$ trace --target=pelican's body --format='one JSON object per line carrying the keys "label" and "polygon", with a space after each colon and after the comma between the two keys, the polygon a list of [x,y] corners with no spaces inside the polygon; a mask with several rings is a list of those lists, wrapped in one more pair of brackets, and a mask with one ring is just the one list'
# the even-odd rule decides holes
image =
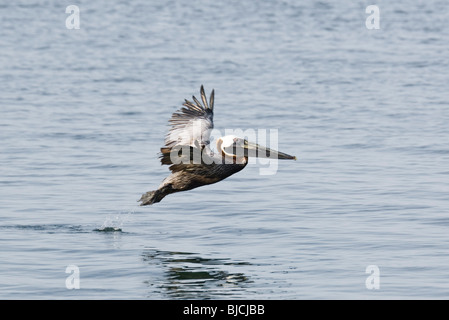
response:
{"label": "pelican's body", "polygon": [[209,141],[210,133],[213,128],[214,91],[211,92],[209,103],[201,85],[201,95],[202,103],[193,97],[195,104],[185,99],[184,108],[175,112],[170,120],[172,127],[165,139],[165,147],[161,148],[161,163],[168,165],[172,173],[161,183],[157,190],[147,192],[140,197],[141,206],[153,204],[161,201],[166,195],[177,192],[190,190],[202,186],[218,182],[242,170],[248,164],[248,156],[270,157],[280,159],[296,159],[296,157],[262,147],[232,135],[222,137],[217,139],[217,149],[219,153],[212,152]]}

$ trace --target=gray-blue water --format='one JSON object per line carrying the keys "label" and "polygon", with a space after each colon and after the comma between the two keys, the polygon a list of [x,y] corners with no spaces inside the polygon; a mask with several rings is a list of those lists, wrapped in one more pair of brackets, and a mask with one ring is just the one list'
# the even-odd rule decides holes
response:
{"label": "gray-blue water", "polygon": [[[449,298],[449,4],[445,1],[222,1],[65,1],[26,0],[0,3],[0,298],[5,299],[346,299],[380,299]],[[298,156],[298,161],[282,161],[275,175],[260,175],[260,163],[252,164],[239,173],[219,183],[166,197],[160,204],[139,208],[136,201],[142,193],[156,188],[169,171],[160,164],[157,154],[164,141],[168,119],[185,99],[198,94],[202,83],[208,93],[215,88],[215,128],[220,129],[278,129],[280,151]],[[365,8],[374,3],[380,8],[379,29],[367,30]],[[80,10],[80,29],[66,29],[66,6],[77,5]],[[367,266],[376,266],[379,272],[367,273]]]}

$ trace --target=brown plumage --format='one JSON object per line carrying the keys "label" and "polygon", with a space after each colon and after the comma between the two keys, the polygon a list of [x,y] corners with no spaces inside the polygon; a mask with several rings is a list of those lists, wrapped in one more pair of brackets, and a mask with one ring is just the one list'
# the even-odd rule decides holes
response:
{"label": "brown plumage", "polygon": [[194,104],[186,99],[182,108],[174,113],[169,121],[171,128],[165,138],[165,146],[161,148],[160,159],[162,165],[169,165],[171,174],[163,180],[157,190],[146,192],[139,200],[141,206],[150,205],[161,201],[166,195],[177,192],[190,190],[202,186],[218,182],[243,169],[248,164],[249,149],[259,156],[283,159],[297,159],[295,157],[250,143],[243,139],[233,136],[222,137],[217,139],[217,148],[220,153],[213,153],[210,147],[210,135],[213,125],[214,91],[212,91],[208,102],[202,85],[200,91],[202,103],[193,95]]}

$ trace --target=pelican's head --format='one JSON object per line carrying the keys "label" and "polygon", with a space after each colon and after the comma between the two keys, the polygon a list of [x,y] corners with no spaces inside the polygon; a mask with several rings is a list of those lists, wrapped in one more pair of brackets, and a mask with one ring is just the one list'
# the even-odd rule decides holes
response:
{"label": "pelican's head", "polygon": [[296,160],[296,156],[292,156],[284,153],[261,146],[255,143],[249,142],[248,140],[232,135],[226,135],[228,136],[221,137],[217,139],[217,149],[227,156],[236,157],[258,157],[262,158],[285,159],[291,159]]}

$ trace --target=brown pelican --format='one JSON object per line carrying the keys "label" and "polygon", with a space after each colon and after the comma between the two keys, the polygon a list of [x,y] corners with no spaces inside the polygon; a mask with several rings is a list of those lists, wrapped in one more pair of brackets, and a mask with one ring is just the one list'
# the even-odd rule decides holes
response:
{"label": "brown pelican", "polygon": [[296,157],[251,143],[245,139],[230,135],[218,138],[216,143],[218,152],[213,152],[210,148],[210,135],[213,125],[214,89],[212,91],[208,102],[202,85],[200,90],[202,103],[193,95],[193,102],[185,100],[184,107],[174,113],[169,121],[171,128],[165,138],[165,147],[162,147],[160,157],[162,165],[170,165],[171,174],[163,180],[157,190],[146,192],[139,200],[141,206],[150,205],[161,201],[166,195],[177,192],[190,190],[202,186],[218,182],[241,170],[247,165],[249,156],[279,159],[296,159]]}

